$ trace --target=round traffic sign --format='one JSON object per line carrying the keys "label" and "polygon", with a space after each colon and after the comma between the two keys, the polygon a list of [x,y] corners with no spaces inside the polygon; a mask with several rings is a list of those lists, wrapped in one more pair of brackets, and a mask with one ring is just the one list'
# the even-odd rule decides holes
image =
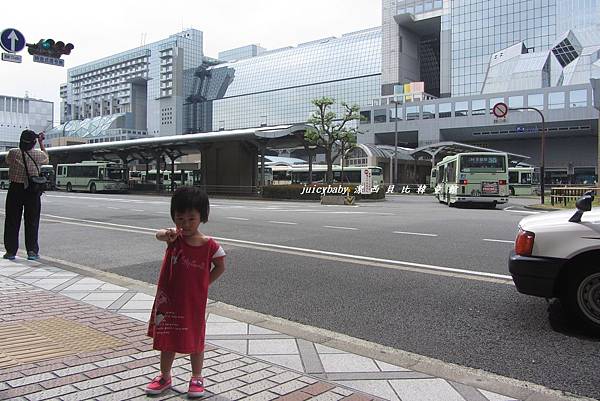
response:
{"label": "round traffic sign", "polygon": [[16,29],[12,28],[7,28],[9,29],[4,29],[0,35],[0,46],[6,51],[10,53],[16,53],[24,49],[26,43],[24,35]]}
{"label": "round traffic sign", "polygon": [[508,107],[506,103],[500,102],[493,106],[492,112],[497,118],[501,118],[505,117],[508,112]]}

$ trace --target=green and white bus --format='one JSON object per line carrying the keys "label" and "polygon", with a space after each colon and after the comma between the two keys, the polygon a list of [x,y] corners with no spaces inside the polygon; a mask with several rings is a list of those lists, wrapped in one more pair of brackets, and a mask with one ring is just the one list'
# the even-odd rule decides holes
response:
{"label": "green and white bus", "polygon": [[533,195],[533,187],[534,167],[509,167],[509,188],[511,196],[528,195]]}
{"label": "green and white bus", "polygon": [[56,176],[56,189],[65,189],[69,192],[76,190],[87,191],[94,193],[98,191],[127,191],[128,187],[125,169],[122,165],[117,163],[104,161],[84,161],[80,163],[66,164],[58,164]]}
{"label": "green and white bus", "polygon": [[10,183],[9,176],[9,169],[7,168],[0,168],[0,189],[8,189]]}
{"label": "green and white bus", "polygon": [[[181,170],[175,170],[174,174],[171,173],[171,170],[162,170],[161,173],[161,184],[168,188],[171,186],[172,179],[174,180],[175,188],[182,186],[191,186],[195,185],[195,170],[183,170],[183,174]],[[157,177],[157,170],[149,170],[147,175],[145,171],[139,171],[141,180],[142,184],[143,183],[155,184]],[[183,176],[183,182],[182,179],[182,174]]]}
{"label": "green and white bus", "polygon": [[436,165],[436,172],[431,176],[436,180],[435,195],[440,202],[446,203],[450,206],[457,203],[485,203],[491,206],[508,202],[509,197],[508,178],[508,158],[507,153],[477,152],[462,153],[446,157]]}
{"label": "green and white bus", "polygon": [[[374,166],[367,166],[363,167],[353,166],[348,166],[343,168],[343,180],[342,177],[342,167],[338,165],[333,165],[333,181],[336,185],[340,183],[345,184],[361,185],[361,171],[364,169],[369,169],[371,173],[373,186],[383,186],[383,172],[382,168]],[[300,165],[298,166],[293,166],[289,168],[292,184],[304,184],[308,183],[308,165]],[[312,165],[312,183],[324,183],[326,180],[327,165]]]}

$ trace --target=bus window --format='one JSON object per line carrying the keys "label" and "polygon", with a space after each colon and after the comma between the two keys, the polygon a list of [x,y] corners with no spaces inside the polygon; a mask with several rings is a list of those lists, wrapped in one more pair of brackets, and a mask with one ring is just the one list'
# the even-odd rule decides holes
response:
{"label": "bus window", "polygon": [[446,171],[447,182],[451,183],[455,183],[456,181],[456,161],[449,162]]}
{"label": "bus window", "polygon": [[531,184],[532,182],[532,175],[531,173],[523,172],[521,174],[521,184]]}
{"label": "bus window", "polygon": [[516,171],[513,171],[509,172],[509,183],[514,184],[519,182],[518,175],[519,173]]}

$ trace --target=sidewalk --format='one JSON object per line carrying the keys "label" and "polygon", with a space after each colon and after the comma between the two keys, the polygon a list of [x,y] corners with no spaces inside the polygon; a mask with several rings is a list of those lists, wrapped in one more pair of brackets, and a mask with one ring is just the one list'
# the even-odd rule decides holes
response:
{"label": "sidewalk", "polygon": [[[189,358],[177,357],[174,366],[174,388],[160,396],[146,397],[142,388],[158,373],[158,352],[151,349],[152,340],[145,335],[153,297],[142,292],[133,285],[129,288],[48,265],[19,258],[15,261],[0,260],[0,400],[72,400],[185,399],[190,372]],[[209,306],[205,366],[203,371],[207,393],[204,399],[217,400],[357,400],[381,400],[505,401],[517,399],[548,400],[569,399],[543,395],[531,389],[525,389],[500,383],[496,386],[514,397],[506,396],[338,349],[321,344],[335,345],[335,341],[314,335],[302,338],[259,326],[260,318],[253,324],[216,313],[219,308]]]}

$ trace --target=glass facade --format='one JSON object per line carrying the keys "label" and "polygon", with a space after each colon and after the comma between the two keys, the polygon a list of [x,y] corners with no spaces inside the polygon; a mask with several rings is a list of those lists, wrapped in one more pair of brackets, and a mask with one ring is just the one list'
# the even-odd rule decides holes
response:
{"label": "glass facade", "polygon": [[248,59],[197,69],[189,76],[193,77],[193,92],[184,105],[186,132],[206,132],[222,129],[226,130],[262,126],[305,122],[315,109],[311,102],[315,98],[326,96],[336,99],[334,111],[338,113],[344,112],[340,102],[351,104],[366,105],[379,95],[381,80],[381,28],[376,28],[344,35],[340,38],[328,38],[292,48],[270,51]]}
{"label": "glass facade", "polygon": [[600,0],[557,0],[557,15],[560,17],[556,19],[557,27],[557,34],[559,34],[574,29],[584,29],[593,28],[597,30],[600,29]]}
{"label": "glass facade", "polygon": [[453,0],[452,5],[451,25],[452,29],[452,96],[460,96],[480,93],[484,82],[486,71],[491,55],[518,42],[524,41],[530,47],[529,51],[538,51],[550,48],[559,32],[557,28],[557,3],[569,3],[569,1],[553,0],[509,0],[499,1],[477,0]]}

